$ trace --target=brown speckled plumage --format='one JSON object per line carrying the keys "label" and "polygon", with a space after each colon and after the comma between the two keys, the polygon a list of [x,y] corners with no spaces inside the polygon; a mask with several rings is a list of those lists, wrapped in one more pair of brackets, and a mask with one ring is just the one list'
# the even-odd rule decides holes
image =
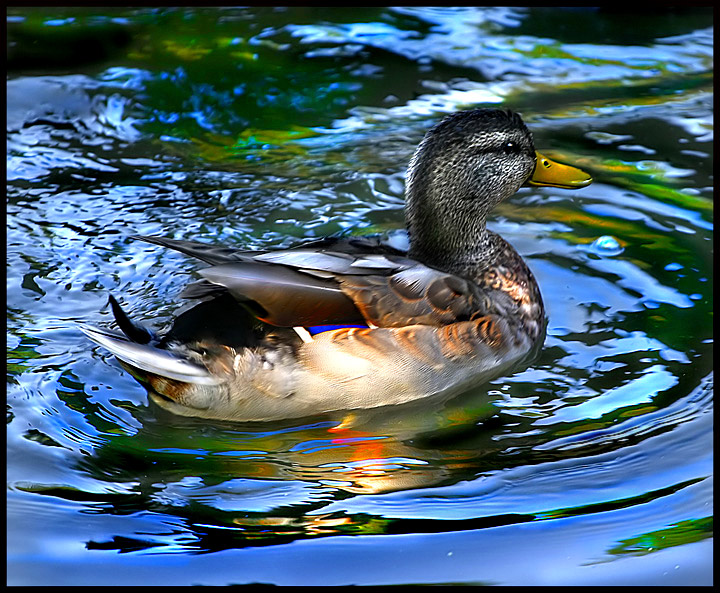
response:
{"label": "brown speckled plumage", "polygon": [[[391,405],[458,390],[496,376],[526,356],[543,339],[545,318],[541,294],[530,269],[509,243],[486,228],[486,217],[493,207],[511,195],[535,172],[536,156],[531,135],[517,114],[495,109],[480,109],[451,115],[427,132],[409,164],[406,193],[406,218],[411,246],[407,254],[373,238],[326,239],[283,251],[251,252],[158,237],[141,237],[146,241],[171,248],[205,261],[210,267],[200,271],[203,279],[187,288],[182,295],[201,302],[178,317],[171,329],[158,339],[130,321],[116,302],[112,306],[123,334],[84,326],[87,336],[111,350],[138,379],[150,387],[156,403],[179,414],[225,419],[264,420],[301,416],[327,411]],[[303,327],[326,324],[358,324],[368,326],[334,329],[311,336]],[[541,185],[580,186],[585,180],[556,183],[544,176]]]}

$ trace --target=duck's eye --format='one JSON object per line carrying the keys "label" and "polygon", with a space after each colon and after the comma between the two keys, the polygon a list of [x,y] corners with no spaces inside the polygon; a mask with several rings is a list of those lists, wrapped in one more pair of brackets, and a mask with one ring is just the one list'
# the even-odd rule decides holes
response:
{"label": "duck's eye", "polygon": [[518,144],[516,142],[512,141],[507,141],[502,147],[502,151],[506,153],[507,154],[515,154],[519,152],[520,148]]}

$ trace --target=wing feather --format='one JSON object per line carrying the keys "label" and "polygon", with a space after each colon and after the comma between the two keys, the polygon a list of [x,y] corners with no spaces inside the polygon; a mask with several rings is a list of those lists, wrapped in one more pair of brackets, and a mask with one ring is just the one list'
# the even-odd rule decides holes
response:
{"label": "wing feather", "polygon": [[237,301],[255,304],[249,309],[262,320],[273,325],[286,327],[368,323],[381,327],[399,327],[416,324],[440,326],[467,320],[487,313],[487,299],[483,299],[477,286],[461,277],[426,266],[406,257],[396,249],[386,248],[378,241],[355,238],[324,241],[284,250],[268,252],[252,252],[229,249],[196,242],[175,240],[158,237],[138,237],[143,240],[170,248],[200,259],[213,265],[199,272],[204,280],[187,288],[182,295],[187,298],[202,298],[212,295],[218,290],[227,290]]}

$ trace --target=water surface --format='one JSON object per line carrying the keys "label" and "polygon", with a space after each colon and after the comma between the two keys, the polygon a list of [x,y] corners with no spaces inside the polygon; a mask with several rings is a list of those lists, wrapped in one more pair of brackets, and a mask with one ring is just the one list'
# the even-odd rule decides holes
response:
{"label": "water surface", "polygon": [[[7,210],[8,402],[8,584],[16,584],[531,584],[712,584],[712,245],[713,213],[712,12],[708,9],[657,11],[652,15],[593,9],[467,8],[255,9],[9,9],[8,14]],[[404,168],[426,130],[449,112],[480,106],[508,107],[521,112],[543,153],[586,169],[596,181],[580,191],[525,187],[493,213],[489,226],[517,247],[538,278],[548,313],[548,335],[543,349],[532,363],[455,398],[360,414],[348,423],[341,413],[273,424],[208,422],[171,416],[148,402],[146,392],[106,352],[87,342],[75,323],[111,324],[107,295],[115,294],[135,319],[159,329],[173,318],[183,286],[197,277],[198,261],[130,239],[132,234],[153,234],[254,248],[277,247],[328,234],[402,233]]]}

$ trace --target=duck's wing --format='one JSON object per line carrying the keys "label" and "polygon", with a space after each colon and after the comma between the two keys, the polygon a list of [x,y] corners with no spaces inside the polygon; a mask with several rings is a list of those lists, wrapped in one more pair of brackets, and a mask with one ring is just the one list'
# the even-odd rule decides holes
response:
{"label": "duck's wing", "polygon": [[442,326],[474,319],[490,312],[490,302],[474,284],[464,278],[428,267],[416,261],[412,266],[387,274],[347,275],[340,279],[341,291],[351,298],[366,320],[379,327],[401,327],[417,324],[433,326]]}
{"label": "duck's wing", "polygon": [[250,252],[199,242],[182,240],[178,240],[156,236],[132,235],[131,238],[169,248],[187,255],[201,260],[211,265],[219,265],[236,261],[243,261]]}
{"label": "duck's wing", "polygon": [[302,252],[291,250],[278,253],[294,253],[290,258],[295,265],[275,265],[256,258],[270,253],[234,249],[198,242],[172,239],[155,236],[135,236],[135,238],[175,250],[208,263],[212,267],[199,271],[205,280],[189,285],[180,296],[184,298],[205,298],[214,296],[221,292],[228,292],[247,307],[256,317],[273,325],[286,327],[319,325],[334,323],[350,324],[363,322],[362,316],[349,298],[343,294],[335,280],[330,276],[314,275],[300,272],[297,268],[305,261],[312,270],[331,265],[342,257],[323,256],[320,252]]}
{"label": "duck's wing", "polygon": [[464,278],[428,267],[393,250],[371,251],[374,245],[370,242],[353,245],[342,243],[267,252],[252,252],[213,247],[205,244],[152,237],[143,239],[172,248],[215,265],[200,271],[205,281],[191,285],[182,295],[186,297],[196,298],[207,296],[218,290],[225,290],[249,307],[257,317],[270,324],[284,327],[364,323],[382,327],[399,327],[416,324],[439,326],[472,319],[487,312],[479,288]]}
{"label": "duck's wing", "polygon": [[[375,236],[347,237],[326,237],[305,241],[284,251],[312,250],[317,251],[330,251],[355,255],[374,254],[383,254],[395,256],[404,256],[405,252],[397,245],[403,241],[401,237],[385,237],[381,235]],[[253,256],[269,252],[263,251],[242,250],[194,241],[172,239],[158,236],[134,235],[130,237],[169,248],[198,259],[212,265],[218,265],[240,261],[247,261]]]}

